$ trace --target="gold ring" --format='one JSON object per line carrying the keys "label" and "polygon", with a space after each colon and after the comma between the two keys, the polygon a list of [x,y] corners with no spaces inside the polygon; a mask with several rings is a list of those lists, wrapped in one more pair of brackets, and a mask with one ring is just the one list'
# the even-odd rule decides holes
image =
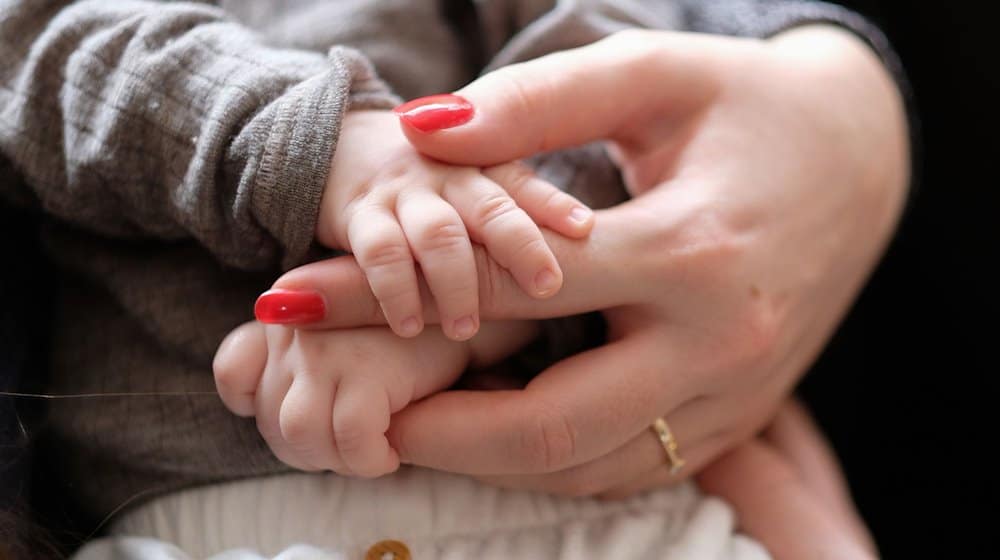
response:
{"label": "gold ring", "polygon": [[686,463],[680,455],[678,449],[678,444],[665,420],[661,417],[655,420],[651,427],[666,452],[667,460],[671,475],[677,475]]}

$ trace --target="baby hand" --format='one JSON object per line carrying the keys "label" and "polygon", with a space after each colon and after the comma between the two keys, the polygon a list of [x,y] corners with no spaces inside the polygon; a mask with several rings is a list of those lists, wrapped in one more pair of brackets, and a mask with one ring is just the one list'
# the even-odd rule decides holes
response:
{"label": "baby hand", "polygon": [[217,387],[224,403],[236,414],[255,417],[259,431],[277,457],[290,466],[305,471],[332,470],[340,474],[373,477],[395,471],[400,461],[385,436],[391,415],[416,398],[444,388],[461,374],[469,359],[468,345],[447,340],[438,329],[429,329],[415,338],[402,339],[384,327],[325,331],[308,331],[279,326],[248,323],[230,335],[220,348],[214,365]]}
{"label": "baby hand", "polygon": [[364,111],[349,113],[343,120],[340,137],[323,197],[317,227],[317,239],[326,246],[351,251],[362,268],[392,330],[404,337],[416,336],[424,326],[415,260],[437,305],[443,332],[455,341],[471,338],[479,330],[477,265],[470,240],[483,245],[496,262],[508,269],[526,294],[541,298],[556,294],[562,285],[562,271],[537,226],[546,226],[568,237],[586,237],[593,224],[593,213],[579,201],[534,176],[523,164],[509,164],[484,170],[446,165],[422,156],[413,149],[400,131],[397,117],[388,112]]}
{"label": "baby hand", "polygon": [[255,416],[260,433],[277,457],[289,466],[306,471],[331,470],[344,475],[374,477],[396,471],[401,461],[385,435],[392,415],[411,402],[445,388],[455,382],[469,364],[484,365],[500,360],[530,340],[538,332],[531,322],[487,323],[473,341],[457,342],[449,340],[437,329],[429,329],[414,338],[402,339],[385,327],[321,331],[309,331],[251,322],[233,331],[220,346],[213,364],[217,388],[225,405],[239,416]]}

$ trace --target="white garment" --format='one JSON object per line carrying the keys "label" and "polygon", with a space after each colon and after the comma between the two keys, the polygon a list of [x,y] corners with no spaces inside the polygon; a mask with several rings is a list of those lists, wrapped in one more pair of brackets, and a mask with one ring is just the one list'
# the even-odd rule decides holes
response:
{"label": "white garment", "polygon": [[734,532],[734,513],[723,501],[702,495],[691,483],[617,502],[566,498],[491,487],[461,476],[417,468],[404,468],[395,474],[370,481],[333,475],[295,474],[245,480],[192,489],[160,497],[121,516],[111,527],[111,536],[93,541],[78,552],[72,560],[185,560],[209,558],[213,560],[361,560],[370,546],[388,538],[406,543],[414,560],[451,559],[501,560],[532,559],[768,560],[770,556],[760,544]]}

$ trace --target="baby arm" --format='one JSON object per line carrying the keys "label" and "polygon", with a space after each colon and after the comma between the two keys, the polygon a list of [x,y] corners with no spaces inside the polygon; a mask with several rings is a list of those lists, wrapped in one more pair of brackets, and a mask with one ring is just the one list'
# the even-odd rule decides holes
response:
{"label": "baby arm", "polygon": [[471,241],[483,245],[495,261],[508,270],[527,294],[540,298],[554,295],[562,285],[562,273],[538,226],[546,226],[568,237],[584,237],[593,225],[593,214],[580,201],[535,177],[528,168],[514,163],[484,170],[442,164],[418,154],[404,138],[395,115],[385,111],[357,111],[345,116],[321,205],[316,238],[326,246],[351,251],[364,271],[389,325],[399,336],[414,337],[424,328],[417,268],[436,302],[443,332],[453,340],[466,340],[475,334],[479,324],[478,281]]}
{"label": "baby arm", "polygon": [[218,7],[189,2],[74,0],[1,0],[0,11],[0,200],[31,209],[102,238],[198,244],[224,265],[245,270],[288,268],[303,263],[315,236],[319,206],[345,109],[389,109],[399,102],[361,53],[338,45],[325,56],[317,52],[275,47],[260,35],[240,25]]}
{"label": "baby arm", "polygon": [[310,331],[253,322],[234,330],[220,346],[213,364],[218,391],[225,405],[237,415],[256,417],[258,429],[276,456],[291,467],[307,471],[332,470],[340,474],[373,477],[396,471],[400,457],[384,436],[392,415],[414,401],[450,386],[469,365],[486,366],[507,356],[537,336],[537,324],[529,322],[486,323],[475,338],[460,343],[447,339],[439,329],[429,329],[412,338],[400,338],[387,328],[379,327],[340,330]]}

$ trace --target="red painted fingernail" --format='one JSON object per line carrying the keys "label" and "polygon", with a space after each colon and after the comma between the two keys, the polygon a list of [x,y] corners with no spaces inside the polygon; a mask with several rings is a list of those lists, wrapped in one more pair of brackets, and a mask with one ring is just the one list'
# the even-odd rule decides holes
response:
{"label": "red painted fingernail", "polygon": [[303,324],[321,321],[326,315],[325,301],[320,293],[314,291],[275,289],[261,294],[256,301],[254,311],[259,322],[270,324]]}
{"label": "red painted fingernail", "polygon": [[453,94],[440,94],[415,99],[398,106],[393,111],[405,122],[411,126],[423,132],[430,132],[454,127],[468,122],[473,116],[475,112],[473,105],[463,97]]}

